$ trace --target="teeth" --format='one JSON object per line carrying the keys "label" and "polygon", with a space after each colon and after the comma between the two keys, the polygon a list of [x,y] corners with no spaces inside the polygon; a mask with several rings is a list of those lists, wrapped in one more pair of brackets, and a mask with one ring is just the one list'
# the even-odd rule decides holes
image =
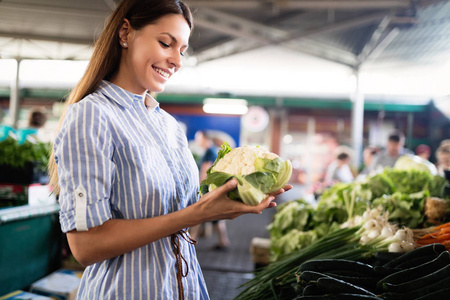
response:
{"label": "teeth", "polygon": [[170,74],[160,69],[156,68],[154,68],[156,72],[157,71],[159,73],[163,76],[167,78],[168,78]]}

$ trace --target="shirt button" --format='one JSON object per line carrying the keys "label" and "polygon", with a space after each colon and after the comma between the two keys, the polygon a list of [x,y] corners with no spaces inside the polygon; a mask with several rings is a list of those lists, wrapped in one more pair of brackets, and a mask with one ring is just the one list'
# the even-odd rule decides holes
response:
{"label": "shirt button", "polygon": [[78,195],[79,197],[83,197],[83,193],[79,193]]}

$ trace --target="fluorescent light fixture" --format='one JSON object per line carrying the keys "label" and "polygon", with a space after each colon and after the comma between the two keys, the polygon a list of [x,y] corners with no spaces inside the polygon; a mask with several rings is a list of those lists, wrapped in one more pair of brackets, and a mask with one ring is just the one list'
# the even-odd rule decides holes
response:
{"label": "fluorescent light fixture", "polygon": [[203,100],[203,111],[207,113],[216,114],[226,114],[243,115],[247,113],[248,109],[247,105],[247,101],[243,99],[225,98],[207,98]]}

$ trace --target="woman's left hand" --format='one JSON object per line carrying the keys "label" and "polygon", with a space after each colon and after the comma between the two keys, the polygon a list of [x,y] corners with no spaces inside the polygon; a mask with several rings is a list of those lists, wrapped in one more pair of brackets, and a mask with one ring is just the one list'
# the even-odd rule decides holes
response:
{"label": "woman's left hand", "polygon": [[198,210],[199,214],[197,217],[202,217],[201,223],[202,222],[224,219],[233,219],[241,215],[249,213],[260,214],[265,209],[275,207],[276,203],[272,201],[276,198],[275,197],[293,188],[291,185],[286,185],[281,189],[268,195],[261,203],[255,206],[247,205],[239,201],[232,200],[227,197],[228,192],[236,188],[237,180],[234,179],[219,187],[201,197],[199,201],[195,205]]}

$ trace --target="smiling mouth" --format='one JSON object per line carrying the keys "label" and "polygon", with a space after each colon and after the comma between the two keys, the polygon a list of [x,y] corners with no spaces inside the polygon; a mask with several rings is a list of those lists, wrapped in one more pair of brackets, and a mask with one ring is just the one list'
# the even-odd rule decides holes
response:
{"label": "smiling mouth", "polygon": [[153,69],[161,75],[166,78],[169,78],[170,74],[167,72],[163,71],[163,70],[156,67],[153,67]]}

